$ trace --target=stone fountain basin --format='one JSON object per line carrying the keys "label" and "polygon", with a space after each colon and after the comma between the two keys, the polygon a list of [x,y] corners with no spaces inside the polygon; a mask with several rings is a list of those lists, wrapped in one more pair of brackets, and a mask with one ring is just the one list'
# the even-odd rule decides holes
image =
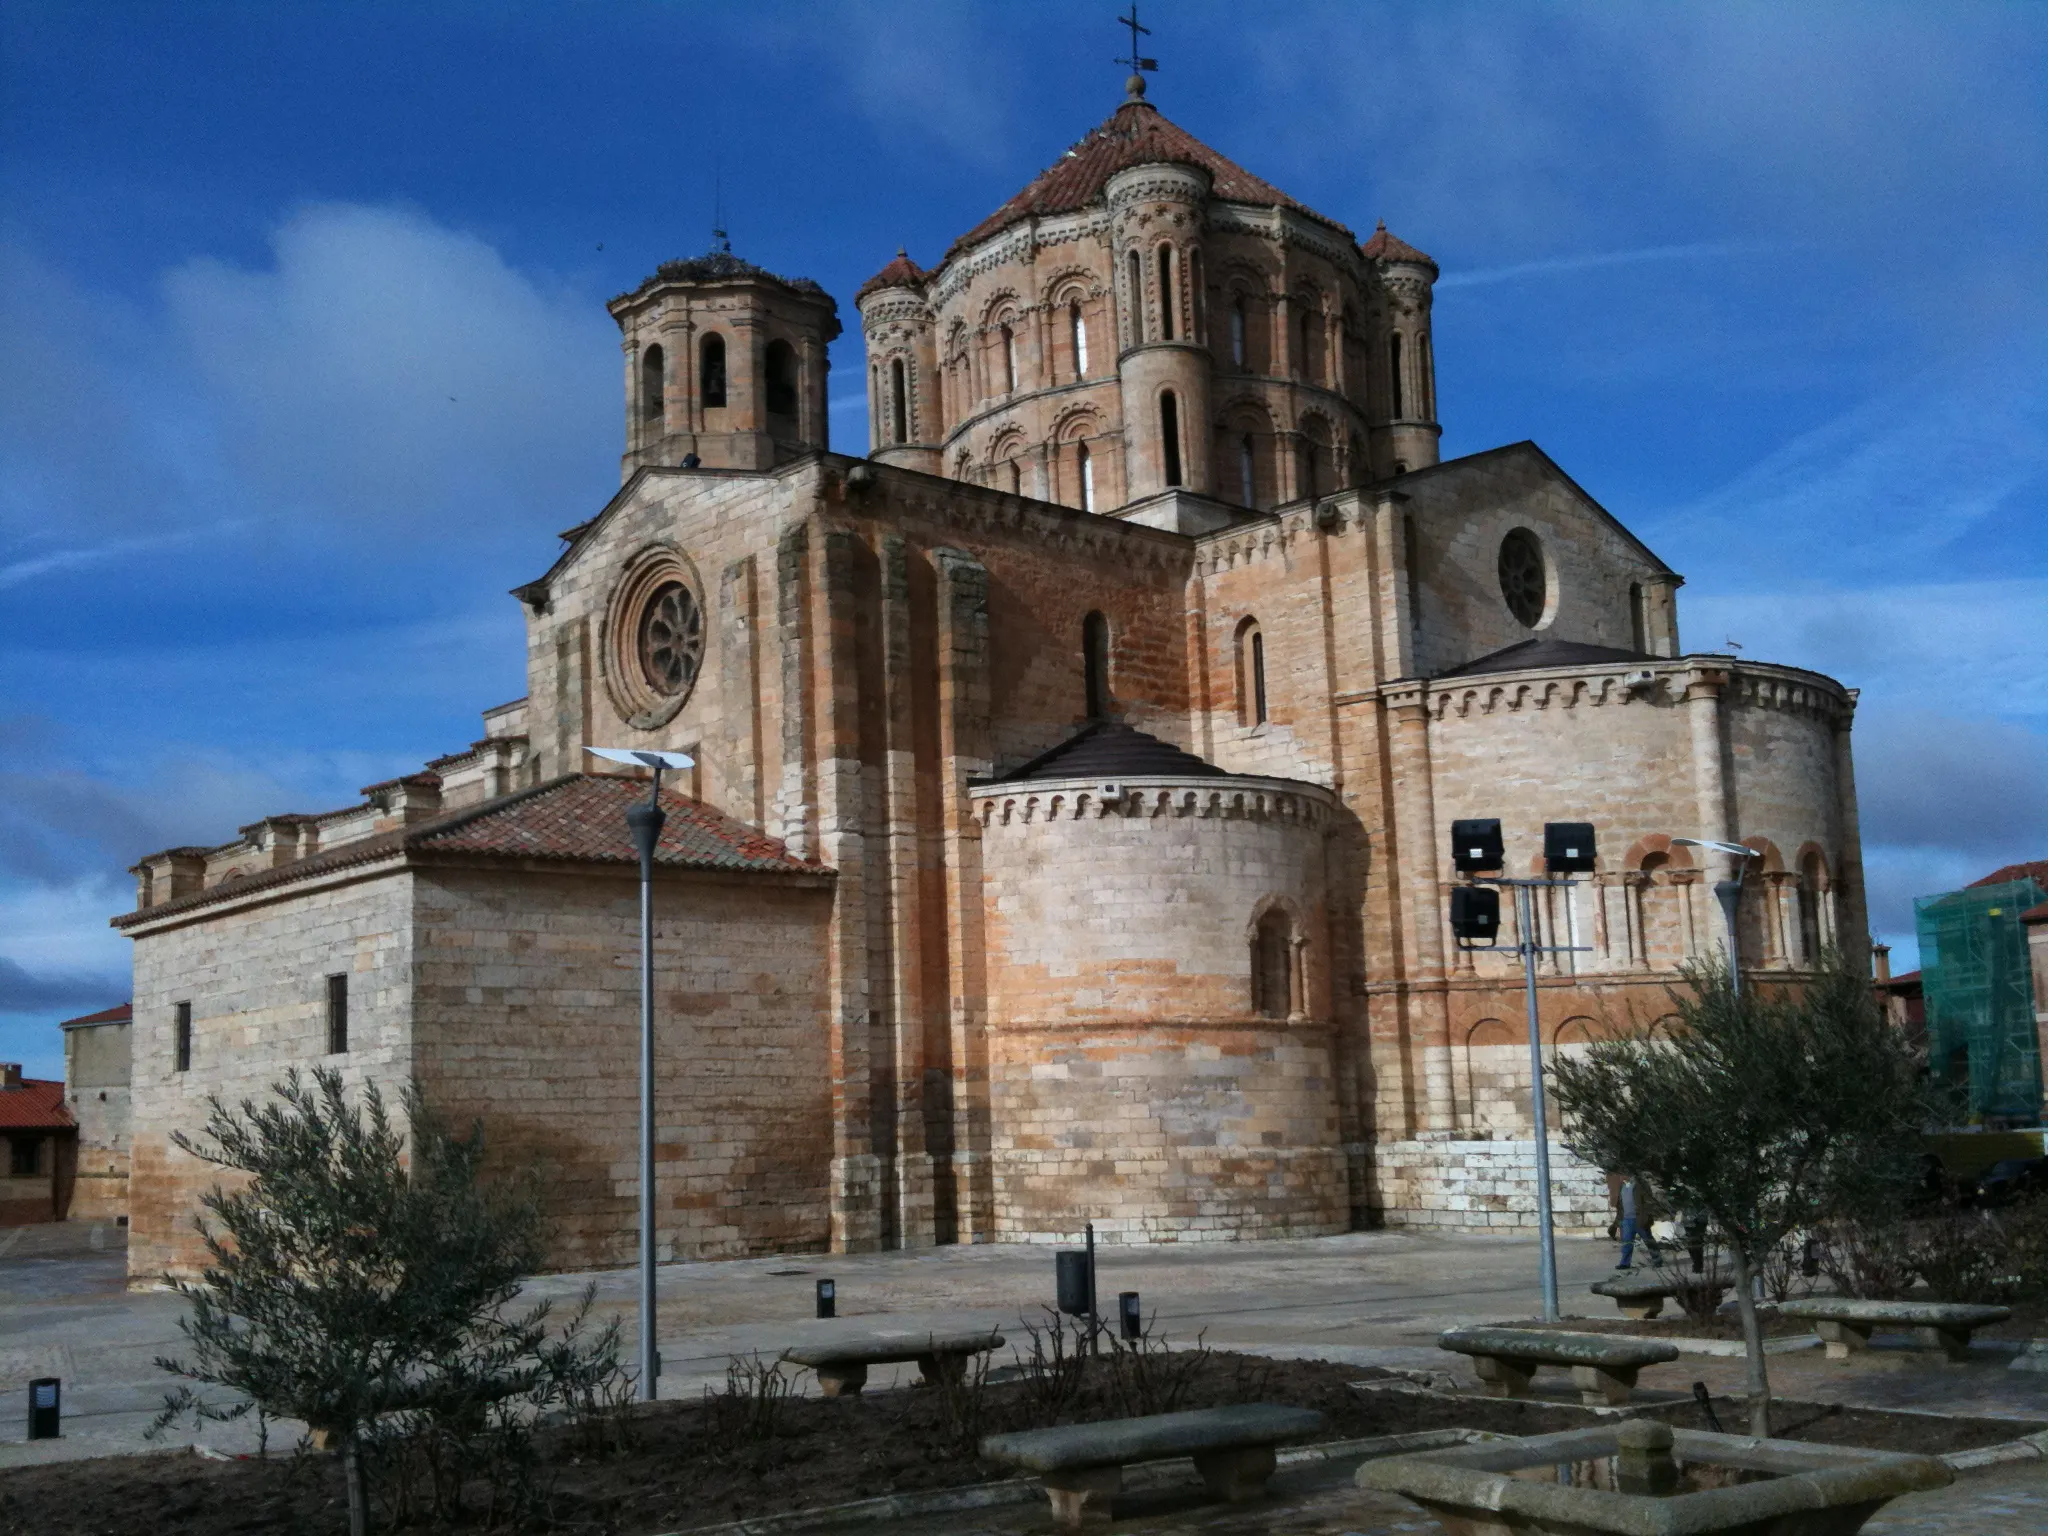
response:
{"label": "stone fountain basin", "polygon": [[[1613,1492],[1611,1471],[1621,1450],[1618,1425],[1368,1461],[1355,1474],[1356,1485],[1399,1494],[1428,1510],[1451,1536],[1851,1536],[1883,1505],[1898,1495],[1948,1485],[1954,1474],[1936,1458],[1685,1430],[1670,1431],[1671,1452],[1687,1483],[1724,1483],[1661,1495]],[[1554,1481],[1560,1466],[1572,1467],[1572,1484]]]}

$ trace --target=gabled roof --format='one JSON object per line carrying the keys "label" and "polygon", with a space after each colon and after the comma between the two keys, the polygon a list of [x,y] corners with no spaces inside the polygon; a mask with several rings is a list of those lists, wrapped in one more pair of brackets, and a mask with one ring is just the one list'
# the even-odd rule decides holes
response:
{"label": "gabled roof", "polygon": [[1363,244],[1362,254],[1369,258],[1387,261],[1426,265],[1433,271],[1439,270],[1433,258],[1389,232],[1383,220],[1377,222],[1375,233]]}
{"label": "gabled roof", "polygon": [[948,247],[948,258],[1027,218],[1076,211],[1102,198],[1107,181],[1124,169],[1147,163],[1172,163],[1196,166],[1210,173],[1214,197],[1229,202],[1290,208],[1350,236],[1343,225],[1307,207],[1231,161],[1164,117],[1157,108],[1140,99],[1131,99],[994,212]]}
{"label": "gabled roof", "polygon": [[1555,667],[1588,667],[1635,661],[1653,662],[1659,659],[1646,652],[1557,639],[1550,637],[1532,637],[1483,656],[1438,675],[1441,679]]}
{"label": "gabled roof", "polygon": [[58,1027],[65,1029],[111,1024],[124,1024],[132,1022],[132,1002],[124,1002],[118,1005],[93,1013],[61,1021]]}
{"label": "gabled roof", "polygon": [[1996,885],[2030,878],[2048,890],[2048,860],[2033,860],[2006,865],[1978,880],[1971,882],[1972,887]]}
{"label": "gabled roof", "polygon": [[916,290],[922,288],[928,274],[907,256],[907,251],[900,246],[895,257],[859,287],[855,296],[856,305],[870,293],[884,288],[899,287]]}
{"label": "gabled roof", "polygon": [[1100,721],[1085,726],[1073,736],[990,783],[1004,783],[1088,778],[1110,781],[1134,777],[1224,777],[1226,771],[1157,737],[1120,722]]}
{"label": "gabled roof", "polygon": [[53,1130],[73,1128],[76,1123],[64,1102],[64,1084],[60,1081],[23,1078],[18,1087],[0,1089],[0,1129],[32,1129]]}
{"label": "gabled roof", "polygon": [[[439,855],[463,859],[494,858],[621,866],[638,865],[623,816],[628,806],[647,797],[645,780],[606,775],[574,774],[405,827],[352,841],[285,865],[227,878],[205,890],[115,917],[112,926],[125,928],[337,870],[396,857],[425,862]],[[665,791],[661,803],[668,816],[654,860],[666,868],[773,874],[825,874],[823,867],[793,857],[784,844],[688,797]]]}

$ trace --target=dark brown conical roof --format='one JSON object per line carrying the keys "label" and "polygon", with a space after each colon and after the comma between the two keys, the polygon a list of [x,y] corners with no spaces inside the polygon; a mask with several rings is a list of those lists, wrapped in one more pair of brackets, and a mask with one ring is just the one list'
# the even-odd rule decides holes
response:
{"label": "dark brown conical roof", "polygon": [[863,283],[856,292],[855,301],[856,305],[870,293],[884,288],[897,287],[921,289],[928,274],[908,257],[905,249],[900,247],[896,256],[879,271]]}
{"label": "dark brown conical roof", "polygon": [[1120,722],[1100,721],[1087,725],[1071,737],[992,782],[1001,783],[1077,779],[1117,780],[1134,777],[1224,777],[1223,769],[1168,742]]}
{"label": "dark brown conical roof", "polygon": [[1107,181],[1121,170],[1147,163],[1173,163],[1197,166],[1210,174],[1214,196],[1225,201],[1290,208],[1350,236],[1344,225],[1316,212],[1236,164],[1164,117],[1148,102],[1132,98],[992,214],[954,242],[947,252],[948,258],[1029,217],[1077,211],[1102,197]]}
{"label": "dark brown conical roof", "polygon": [[1391,233],[1382,219],[1362,248],[1362,253],[1370,259],[1426,265],[1433,270],[1439,270],[1436,262],[1427,254]]}

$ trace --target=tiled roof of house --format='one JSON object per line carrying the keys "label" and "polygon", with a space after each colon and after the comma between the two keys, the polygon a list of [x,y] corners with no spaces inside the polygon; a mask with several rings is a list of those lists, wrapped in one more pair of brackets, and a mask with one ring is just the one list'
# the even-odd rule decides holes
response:
{"label": "tiled roof of house", "polygon": [[1088,724],[1073,736],[992,782],[997,783],[1075,779],[1110,781],[1134,777],[1225,777],[1225,770],[1156,737],[1125,724],[1105,721]]}
{"label": "tiled roof of house", "polygon": [[2003,866],[1984,877],[1971,883],[1971,887],[1998,885],[2030,878],[2048,890],[2048,860],[2035,860],[2015,863]]}
{"label": "tiled roof of house", "polygon": [[2044,901],[2027,910],[2021,914],[2021,920],[2024,925],[2032,926],[2038,924],[2048,923],[2048,901]]}
{"label": "tiled roof of house", "polygon": [[64,1101],[64,1084],[60,1081],[23,1078],[17,1087],[0,1089],[0,1129],[39,1129],[50,1130],[71,1128],[76,1124]]}
{"label": "tiled roof of house", "polygon": [[[399,856],[432,857],[438,855],[629,865],[638,864],[623,817],[627,807],[646,796],[646,780],[607,775],[573,774],[469,807],[337,846],[285,865],[227,878],[205,890],[116,917],[112,926],[124,928],[246,894],[356,865]],[[665,791],[661,804],[669,816],[656,852],[656,863],[668,868],[764,873],[825,873],[821,866],[794,858],[780,842],[688,797]]]}
{"label": "tiled roof of house", "polygon": [[61,1021],[59,1027],[65,1029],[115,1023],[128,1023],[132,1021],[132,1002],[124,1002],[118,1005],[93,1013]]}
{"label": "tiled roof of house", "polygon": [[1071,212],[1089,205],[1102,197],[1107,181],[1124,168],[1150,163],[1173,163],[1197,166],[1209,173],[1216,199],[1262,206],[1283,206],[1350,235],[1343,225],[1316,212],[1247,171],[1165,118],[1154,105],[1131,99],[994,212],[953,243],[948,258],[1029,217]]}
{"label": "tiled roof of house", "polygon": [[1402,262],[1426,265],[1433,270],[1438,270],[1435,261],[1425,253],[1389,232],[1383,220],[1379,221],[1374,233],[1363,245],[1362,252],[1366,257],[1393,262]]}
{"label": "tiled roof of house", "polygon": [[863,283],[856,292],[856,305],[871,292],[890,287],[921,288],[928,274],[907,256],[907,252],[900,246],[897,255],[878,272]]}
{"label": "tiled roof of house", "polygon": [[1438,675],[1441,679],[1553,667],[1601,666],[1630,661],[1653,662],[1658,659],[1645,652],[1541,637],[1515,643]]}

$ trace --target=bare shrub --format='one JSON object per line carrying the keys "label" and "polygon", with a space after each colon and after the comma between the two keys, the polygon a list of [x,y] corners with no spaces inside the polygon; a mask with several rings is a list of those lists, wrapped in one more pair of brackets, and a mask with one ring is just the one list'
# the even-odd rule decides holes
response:
{"label": "bare shrub", "polygon": [[1065,1422],[1077,1407],[1085,1381],[1087,1362],[1087,1333],[1079,1324],[1070,1325],[1065,1315],[1046,1307],[1042,1325],[1020,1318],[1020,1328],[1029,1346],[1013,1346],[1021,1391],[1023,1428],[1049,1427]]}
{"label": "bare shrub", "polygon": [[758,1442],[774,1437],[782,1430],[786,1407],[796,1394],[792,1378],[782,1371],[783,1357],[766,1358],[757,1353],[729,1358],[725,1385],[721,1390],[704,1389],[707,1428],[715,1443]]}
{"label": "bare shrub", "polygon": [[987,1385],[990,1355],[985,1352],[966,1357],[955,1364],[940,1364],[934,1385],[942,1430],[949,1444],[962,1452],[973,1452],[977,1447],[982,1436],[988,1408]]}
{"label": "bare shrub", "polygon": [[1145,1320],[1137,1337],[1128,1339],[1112,1336],[1108,1359],[1111,1391],[1123,1416],[1132,1417],[1177,1412],[1209,1370],[1212,1354],[1199,1334],[1192,1348],[1175,1350],[1168,1339],[1156,1331],[1156,1318]]}

